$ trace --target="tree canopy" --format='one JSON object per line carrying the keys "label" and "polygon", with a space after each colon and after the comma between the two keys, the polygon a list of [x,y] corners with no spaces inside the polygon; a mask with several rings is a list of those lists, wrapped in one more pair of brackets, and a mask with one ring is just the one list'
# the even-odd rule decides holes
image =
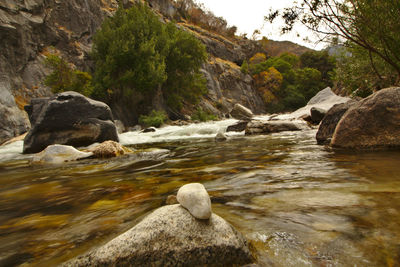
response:
{"label": "tree canopy", "polygon": [[296,23],[300,22],[310,29],[317,33],[322,34],[322,38],[331,37],[338,38],[345,41],[349,44],[358,46],[366,50],[368,58],[373,69],[375,56],[393,68],[400,77],[400,48],[399,44],[400,38],[400,1],[395,0],[302,0],[297,2],[292,6],[283,10],[271,10],[266,19],[272,22],[278,17],[284,18],[285,26],[281,29],[283,33],[291,31]]}
{"label": "tree canopy", "polygon": [[179,109],[182,100],[193,101],[206,90],[203,77],[198,73],[201,65],[207,58],[205,46],[191,34],[178,28],[174,23],[162,23],[159,17],[148,7],[144,4],[136,3],[129,9],[120,8],[113,17],[107,18],[94,37],[92,56],[96,63],[94,77],[95,95],[107,101],[119,101],[123,99],[129,103],[130,97],[136,98],[139,93],[148,105],[158,89],[162,89],[163,96],[171,108]]}

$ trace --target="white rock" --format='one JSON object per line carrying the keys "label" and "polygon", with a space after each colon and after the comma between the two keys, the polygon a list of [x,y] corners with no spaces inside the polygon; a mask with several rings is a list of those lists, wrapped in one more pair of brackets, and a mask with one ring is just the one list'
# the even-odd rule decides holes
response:
{"label": "white rock", "polygon": [[211,201],[207,191],[203,185],[199,183],[191,183],[183,186],[178,190],[177,197],[178,202],[192,214],[195,218],[202,219],[209,219],[212,213],[211,206]]}
{"label": "white rock", "polygon": [[78,150],[71,146],[63,145],[59,145],[51,145],[41,152],[34,155],[32,161],[32,162],[37,163],[47,163],[58,164],[63,162],[76,160],[89,157],[94,154],[91,152],[82,152]]}

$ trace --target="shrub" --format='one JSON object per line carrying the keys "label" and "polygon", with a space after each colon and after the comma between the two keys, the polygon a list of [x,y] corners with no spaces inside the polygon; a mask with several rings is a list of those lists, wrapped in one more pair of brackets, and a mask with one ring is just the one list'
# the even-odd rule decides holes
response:
{"label": "shrub", "polygon": [[203,109],[201,108],[199,108],[192,114],[191,119],[194,120],[195,120],[203,122],[213,120],[217,120],[217,116],[216,116],[213,114],[203,111]]}
{"label": "shrub", "polygon": [[152,110],[150,114],[148,116],[144,115],[141,115],[139,119],[139,123],[147,127],[153,126],[154,127],[160,127],[167,119],[168,118],[165,112],[161,111]]}
{"label": "shrub", "polygon": [[77,70],[73,70],[69,63],[64,60],[60,57],[53,54],[49,54],[45,60],[45,64],[51,68],[54,71],[46,77],[44,81],[45,85],[50,87],[53,93],[57,93],[67,91],[75,91],[87,96],[90,96],[93,91],[92,80],[92,76],[88,73]]}

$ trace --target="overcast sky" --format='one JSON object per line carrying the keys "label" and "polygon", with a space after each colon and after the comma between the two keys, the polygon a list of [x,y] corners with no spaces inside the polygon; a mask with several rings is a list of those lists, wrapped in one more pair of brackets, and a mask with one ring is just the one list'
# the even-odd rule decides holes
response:
{"label": "overcast sky", "polygon": [[[248,37],[251,37],[255,29],[261,29],[261,36],[265,36],[270,39],[277,40],[287,40],[307,46],[314,49],[320,49],[324,46],[320,44],[317,46],[313,43],[303,41],[304,38],[314,39],[313,34],[302,27],[297,27],[297,34],[295,33],[286,34],[281,36],[279,32],[279,24],[274,23],[274,26],[264,21],[264,17],[269,13],[270,8],[279,9],[290,6],[295,1],[291,0],[195,0],[199,3],[202,3],[207,9],[211,10],[214,14],[225,18],[229,25],[234,25],[238,27],[238,32],[241,33],[246,32]],[[297,36],[298,33],[301,36]]]}

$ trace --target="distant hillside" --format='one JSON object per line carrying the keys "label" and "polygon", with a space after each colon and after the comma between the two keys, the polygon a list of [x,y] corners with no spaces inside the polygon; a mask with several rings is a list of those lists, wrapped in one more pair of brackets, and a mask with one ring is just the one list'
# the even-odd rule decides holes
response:
{"label": "distant hillside", "polygon": [[298,56],[299,56],[308,51],[312,51],[312,49],[300,45],[289,41],[280,41],[268,40],[268,42],[266,45],[266,49],[269,55],[274,57],[286,52],[292,53]]}

